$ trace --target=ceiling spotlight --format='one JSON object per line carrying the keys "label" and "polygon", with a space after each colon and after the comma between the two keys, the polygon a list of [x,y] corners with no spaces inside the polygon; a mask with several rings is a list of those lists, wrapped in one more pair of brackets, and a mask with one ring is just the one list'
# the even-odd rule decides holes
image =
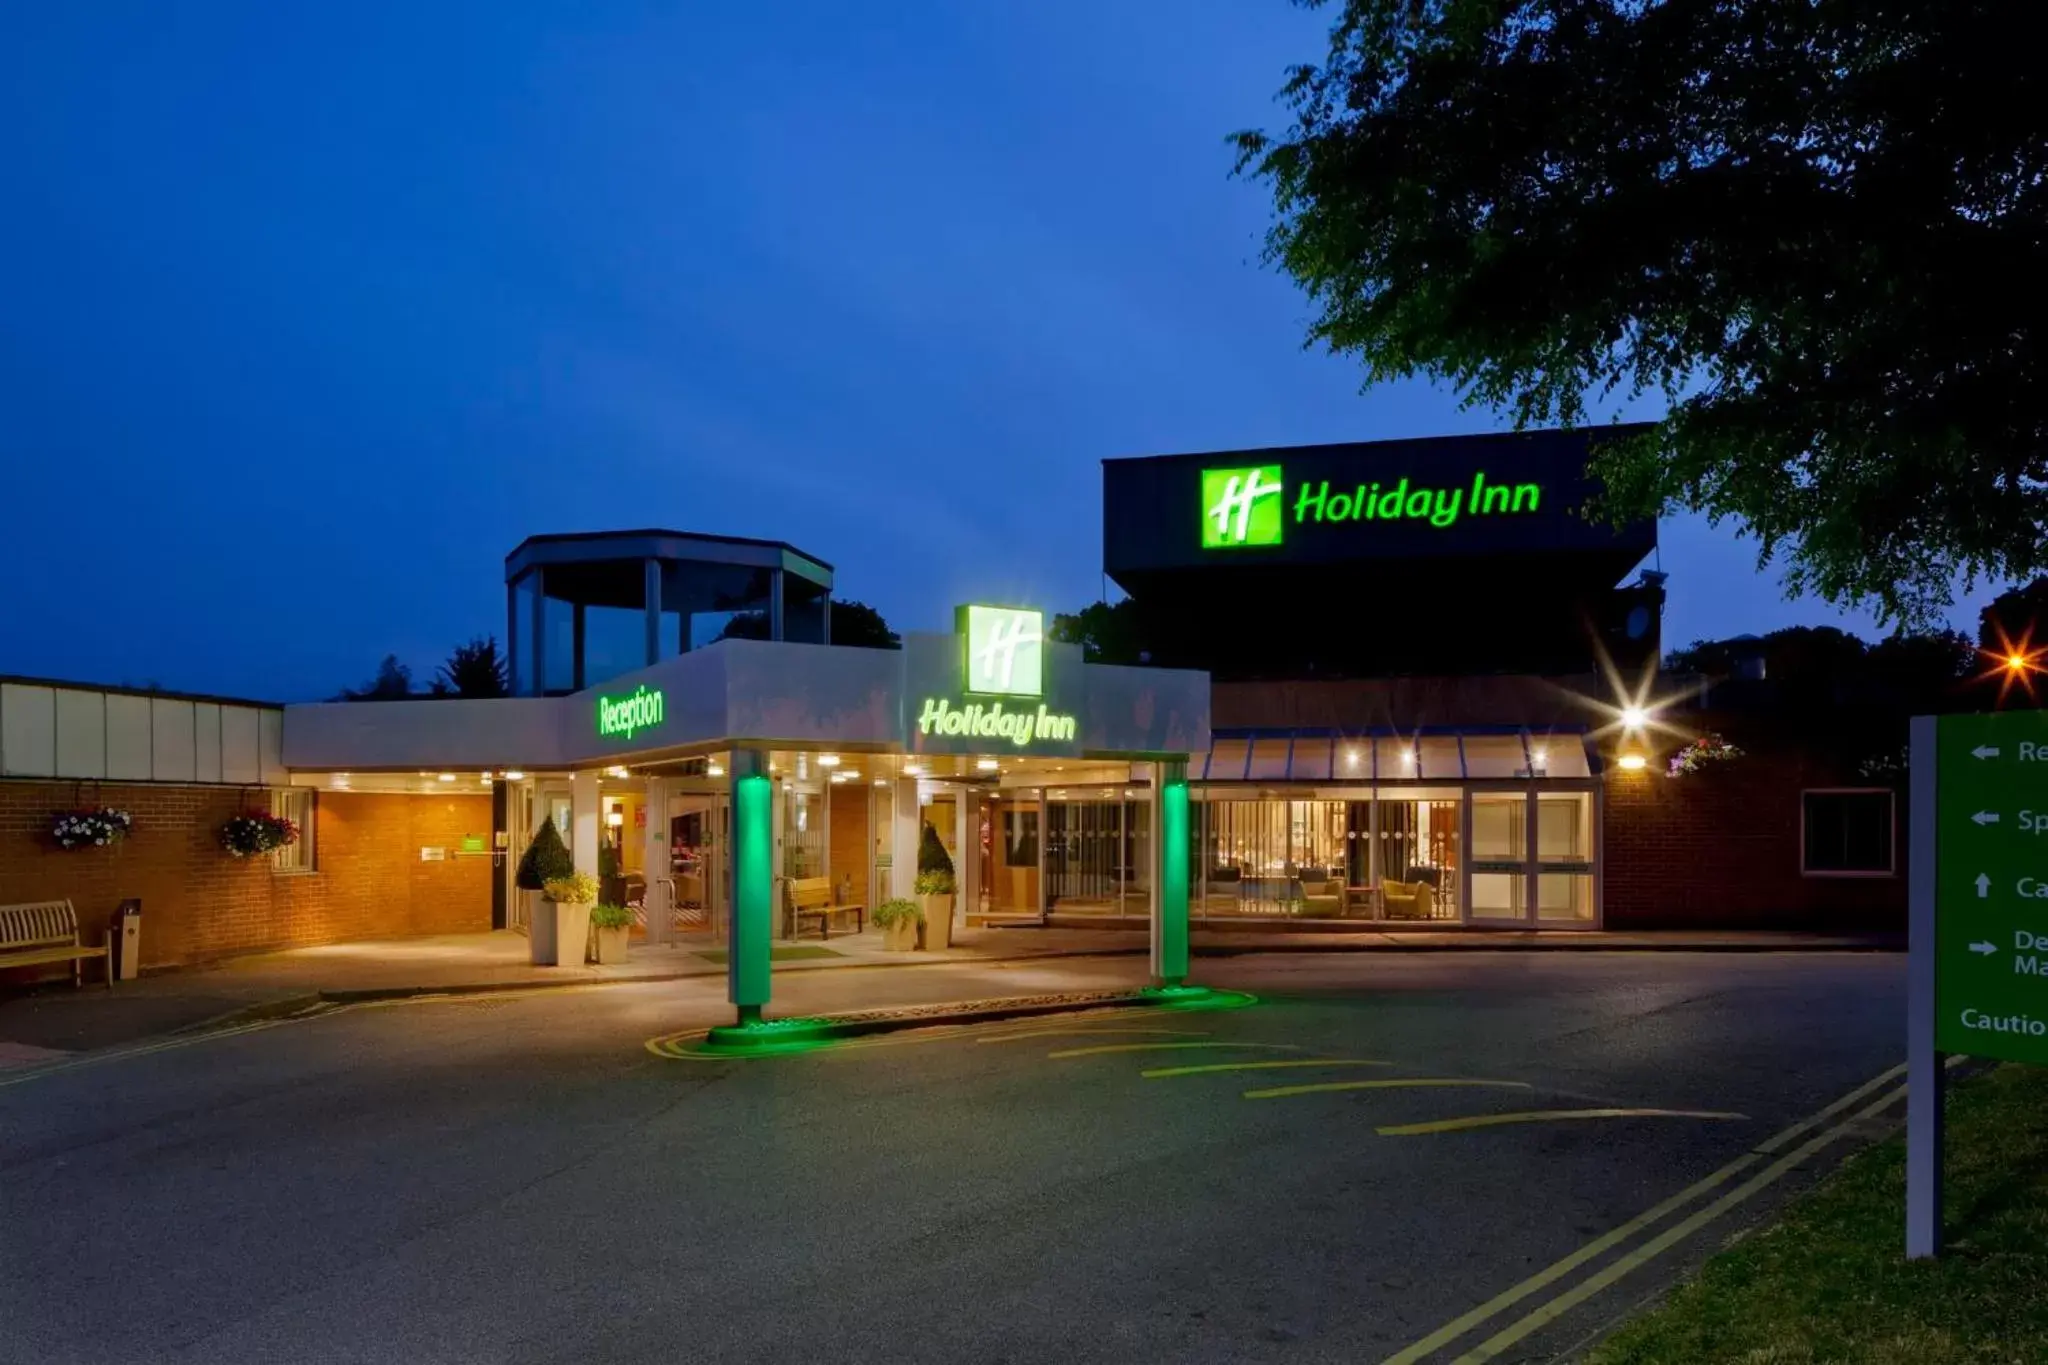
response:
{"label": "ceiling spotlight", "polygon": [[441,773],[438,778],[439,781],[445,783],[452,783],[456,781],[456,775],[452,773]]}
{"label": "ceiling spotlight", "polygon": [[838,766],[842,759],[836,754],[818,754],[816,760],[820,767],[831,768]]}
{"label": "ceiling spotlight", "polygon": [[981,758],[976,761],[976,769],[983,771],[994,771],[999,769],[999,761],[993,758]]}
{"label": "ceiling spotlight", "polygon": [[507,770],[504,775],[505,780],[515,782],[523,780],[525,776],[524,772],[519,770]]}
{"label": "ceiling spotlight", "polygon": [[725,768],[721,765],[716,763],[712,763],[707,766],[707,775],[711,777],[721,777],[725,775]]}

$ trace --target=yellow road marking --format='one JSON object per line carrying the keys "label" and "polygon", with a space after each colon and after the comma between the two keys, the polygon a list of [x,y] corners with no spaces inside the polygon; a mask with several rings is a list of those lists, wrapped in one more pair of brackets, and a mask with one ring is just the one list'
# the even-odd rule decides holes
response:
{"label": "yellow road marking", "polygon": [[1362,1059],[1313,1058],[1206,1064],[1141,1070],[1141,1079],[1155,1079],[1204,1074],[1257,1070],[1303,1068],[1320,1068],[1354,1066],[1389,1067],[1395,1064],[1387,1061]]}
{"label": "yellow road marking", "polygon": [[1865,1120],[1876,1117],[1905,1096],[1903,1085],[1846,1121],[1811,1138],[1711,1204],[1699,1210],[1499,1332],[1454,1361],[1452,1365],[1483,1365],[1523,1338],[1608,1287],[1633,1270],[1649,1262],[1701,1228],[1773,1184],[1812,1155]]}
{"label": "yellow road marking", "polygon": [[[1245,1091],[1242,1097],[1248,1100],[1282,1098],[1302,1095],[1351,1091],[1417,1088],[1510,1088],[1527,1090],[1534,1088],[1526,1082],[1452,1078],[1404,1078],[1316,1083]],[[1379,1132],[1386,1135],[1390,1130],[1382,1127]]]}
{"label": "yellow road marking", "polygon": [[1177,1037],[1207,1037],[1207,1031],[1145,1028],[1080,1028],[1033,1029],[1026,1031],[1009,1032],[977,1039],[977,1043],[982,1045],[1048,1037],[1076,1037],[1130,1035],[1151,1035]]}
{"label": "yellow road marking", "polygon": [[1469,1116],[1411,1124],[1377,1127],[1376,1132],[1383,1136],[1425,1135],[1523,1123],[1632,1118],[1689,1118],[1706,1120],[1747,1121],[1747,1115],[1732,1112],[1651,1108],[1588,1108],[1543,1110]]}
{"label": "yellow road marking", "polygon": [[1455,1319],[1386,1360],[1382,1365],[1414,1365],[1526,1298],[1552,1284],[1762,1161],[1765,1156],[1854,1104],[1905,1072],[1903,1063],[1861,1085],[1813,1115],[1785,1129],[1718,1170]]}
{"label": "yellow road marking", "polygon": [[1100,1055],[1162,1050],[1225,1049],[1301,1050],[1293,1045],[1212,1041],[1097,1045],[1083,1048],[1054,1051],[1047,1054],[1049,1058],[1058,1059]]}
{"label": "yellow road marking", "polygon": [[12,1075],[0,1075],[0,1088],[26,1083],[54,1074],[116,1061],[125,1060],[272,1028],[295,1021],[287,1018],[261,1020],[202,1033],[176,1036],[117,1050],[90,1053],[24,1070]]}

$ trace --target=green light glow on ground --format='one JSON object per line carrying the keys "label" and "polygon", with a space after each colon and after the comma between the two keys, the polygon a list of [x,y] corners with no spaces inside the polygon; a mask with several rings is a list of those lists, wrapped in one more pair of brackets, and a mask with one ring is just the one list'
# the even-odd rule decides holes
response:
{"label": "green light glow on ground", "polygon": [[704,1050],[724,1055],[739,1056],[779,1055],[813,1050],[830,1045],[842,1036],[842,1029],[830,1019],[798,1018],[754,1020],[739,1024],[711,1028],[704,1039]]}
{"label": "green light glow on ground", "polygon": [[1182,1010],[1209,1010],[1245,1008],[1259,1003],[1257,996],[1244,992],[1182,984],[1147,988],[1141,992],[1141,1002],[1159,1008]]}

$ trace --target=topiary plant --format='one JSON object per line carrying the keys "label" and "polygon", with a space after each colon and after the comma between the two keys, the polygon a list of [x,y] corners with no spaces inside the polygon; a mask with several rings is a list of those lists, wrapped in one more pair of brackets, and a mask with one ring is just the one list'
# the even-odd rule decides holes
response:
{"label": "topiary plant", "polygon": [[918,854],[918,872],[914,888],[918,894],[941,895],[952,894],[955,889],[955,869],[953,861],[933,825],[927,823],[923,825]]}
{"label": "topiary plant", "polygon": [[572,857],[550,818],[545,820],[533,836],[516,872],[515,881],[519,888],[530,891],[541,891],[548,881],[567,876],[575,871]]}

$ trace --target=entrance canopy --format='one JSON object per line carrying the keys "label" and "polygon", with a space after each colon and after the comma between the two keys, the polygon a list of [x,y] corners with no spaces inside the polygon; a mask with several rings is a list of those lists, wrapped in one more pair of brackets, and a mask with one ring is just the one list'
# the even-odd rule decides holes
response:
{"label": "entrance canopy", "polygon": [[[286,707],[282,747],[287,768],[322,771],[578,769],[701,755],[741,747],[939,755],[1177,759],[1209,747],[1209,685],[1206,673],[1083,663],[1079,646],[1044,639],[1038,612],[988,607],[963,609],[962,632],[953,635],[908,635],[901,650],[728,639],[563,697],[318,704]],[[967,611],[998,614],[969,621]]]}
{"label": "entrance canopy", "polygon": [[1189,778],[1205,782],[1254,782],[1271,783],[1436,782],[1497,779],[1585,779],[1599,773],[1598,759],[1583,727],[1544,730],[1521,726],[1470,726],[1409,729],[1239,728],[1215,730],[1209,752],[1190,757]]}

